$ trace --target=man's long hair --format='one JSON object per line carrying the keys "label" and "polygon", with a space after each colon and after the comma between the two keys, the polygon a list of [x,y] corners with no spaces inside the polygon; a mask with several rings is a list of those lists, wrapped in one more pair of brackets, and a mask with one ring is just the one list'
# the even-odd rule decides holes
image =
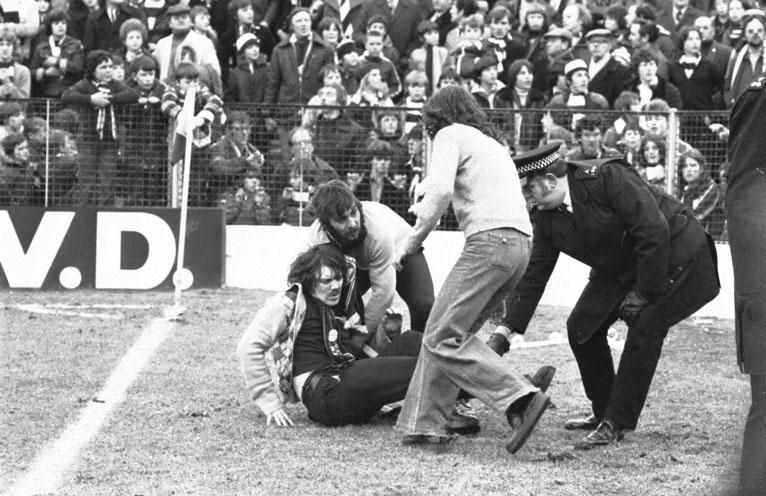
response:
{"label": "man's long hair", "polygon": [[309,293],[313,291],[317,278],[321,272],[322,267],[326,266],[331,270],[334,275],[344,276],[345,272],[345,260],[340,251],[336,246],[329,244],[323,244],[312,247],[298,255],[291,265],[287,279],[289,284],[300,283],[303,287],[304,292]]}
{"label": "man's long hair", "polygon": [[464,88],[457,86],[446,86],[433,94],[424,105],[422,109],[423,121],[429,137],[433,138],[439,130],[452,124],[461,124],[473,127],[502,143],[502,139],[499,132],[490,124],[488,116],[480,107],[473,96]]}
{"label": "man's long hair", "polygon": [[[347,184],[340,180],[332,180],[318,187],[311,199],[311,207],[320,223],[332,241],[336,243],[345,249],[351,249],[363,243],[366,235],[366,227],[364,223],[362,204]],[[360,234],[357,240],[351,241],[346,239],[333,229],[330,221],[341,219],[355,206],[359,210],[361,218]]]}

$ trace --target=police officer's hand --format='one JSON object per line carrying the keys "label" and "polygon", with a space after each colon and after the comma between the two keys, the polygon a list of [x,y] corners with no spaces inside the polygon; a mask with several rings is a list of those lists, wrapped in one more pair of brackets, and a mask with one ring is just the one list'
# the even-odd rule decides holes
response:
{"label": "police officer's hand", "polygon": [[630,290],[627,294],[622,303],[619,310],[619,317],[629,326],[634,325],[638,318],[641,312],[650,302],[648,297],[637,290]]}

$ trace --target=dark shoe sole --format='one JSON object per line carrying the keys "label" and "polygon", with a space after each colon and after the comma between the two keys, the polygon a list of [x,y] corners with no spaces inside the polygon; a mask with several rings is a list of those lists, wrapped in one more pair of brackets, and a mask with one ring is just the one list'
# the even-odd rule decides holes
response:
{"label": "dark shoe sole", "polygon": [[521,425],[515,429],[511,438],[506,444],[507,451],[514,454],[523,446],[550,403],[550,398],[542,392],[537,392],[533,397],[524,413],[524,419]]}
{"label": "dark shoe sole", "polygon": [[425,446],[432,445],[442,445],[447,444],[454,440],[454,436],[427,435],[421,434],[414,434],[410,435],[405,435],[402,439],[402,445],[408,446],[425,445]]}
{"label": "dark shoe sole", "polygon": [[535,387],[539,388],[542,392],[546,392],[550,386],[555,375],[557,369],[552,366],[547,365],[542,367],[531,377],[530,381]]}
{"label": "dark shoe sole", "polygon": [[445,427],[446,432],[451,435],[472,435],[477,434],[482,430],[480,425],[477,421],[475,424],[455,425],[454,426],[447,424]]}

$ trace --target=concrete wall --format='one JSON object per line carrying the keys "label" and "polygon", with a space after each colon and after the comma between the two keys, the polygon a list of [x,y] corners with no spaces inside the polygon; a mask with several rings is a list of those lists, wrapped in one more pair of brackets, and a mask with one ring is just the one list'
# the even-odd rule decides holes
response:
{"label": "concrete wall", "polygon": [[[226,226],[226,285],[230,287],[275,290],[283,289],[289,264],[305,245],[307,228],[276,226]],[[550,305],[573,306],[586,282],[589,271],[588,267],[562,254],[540,303]],[[463,244],[463,238],[460,232],[431,232],[425,243],[425,254],[428,259],[437,292],[460,252]],[[733,279],[730,254],[728,245],[718,244],[719,273],[722,286],[719,296],[699,311],[696,315],[701,316],[734,319]]]}

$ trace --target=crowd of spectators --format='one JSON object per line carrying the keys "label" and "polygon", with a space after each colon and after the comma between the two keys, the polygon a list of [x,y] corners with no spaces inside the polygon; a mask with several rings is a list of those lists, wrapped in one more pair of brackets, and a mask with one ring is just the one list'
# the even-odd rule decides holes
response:
{"label": "crowd of spectators", "polygon": [[[463,84],[489,112],[514,154],[557,140],[571,160],[623,156],[648,182],[659,187],[677,183],[677,193],[704,218],[719,215],[727,123],[720,117],[764,69],[763,45],[765,18],[761,4],[742,0],[633,0],[576,2],[571,0],[189,0],[0,0],[0,89],[1,149],[0,201],[5,204],[94,205],[166,205],[170,185],[168,157],[176,121],[188,89],[196,88],[190,204],[223,207],[229,223],[308,223],[313,214],[304,208],[315,186],[331,178],[343,178],[364,199],[387,202],[405,218],[414,187],[423,175],[422,131],[418,109],[439,86]],[[22,101],[31,97],[54,99],[61,105],[42,123]],[[696,111],[680,114],[678,129],[667,129],[670,109]],[[667,161],[678,164],[678,178],[667,178]],[[676,150],[667,150],[667,135],[677,133]]]}

